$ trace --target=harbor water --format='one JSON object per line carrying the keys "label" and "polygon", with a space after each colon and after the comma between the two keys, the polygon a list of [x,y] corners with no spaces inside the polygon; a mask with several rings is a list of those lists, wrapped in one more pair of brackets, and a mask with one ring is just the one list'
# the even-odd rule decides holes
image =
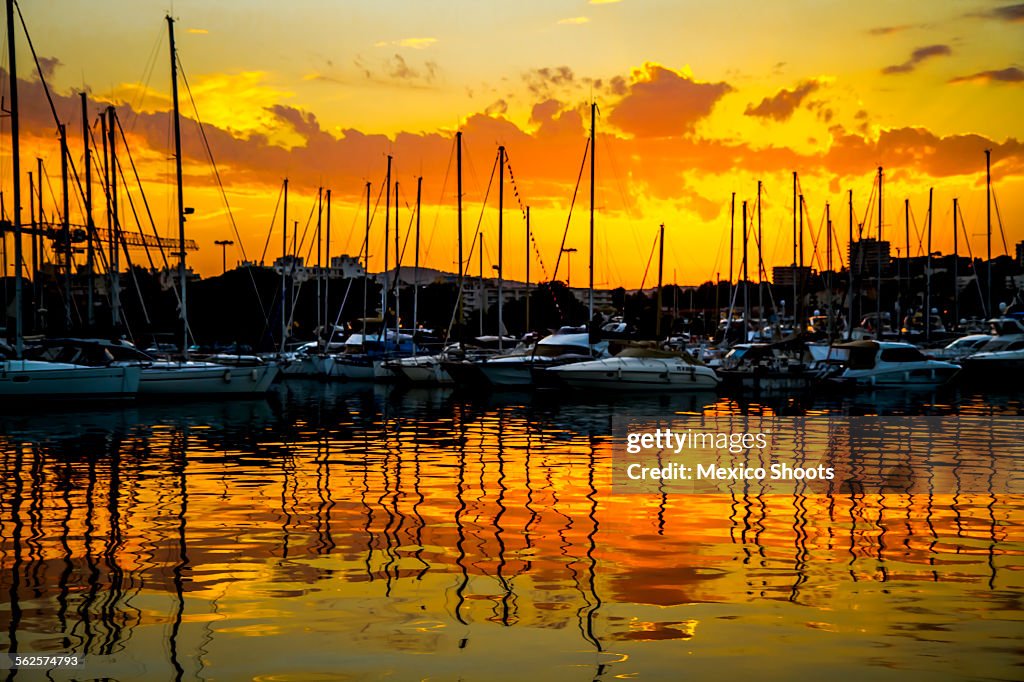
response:
{"label": "harbor water", "polygon": [[[990,485],[935,493],[753,494],[618,494],[612,489],[613,421],[626,416],[735,417],[751,424],[773,416],[921,415],[958,418],[957,448],[935,448],[933,465],[956,467],[956,451],[990,459],[991,471],[1021,472],[1024,462],[1007,462],[971,424],[990,417],[1022,418],[1024,401],[1019,394],[885,392],[803,402],[788,397],[760,405],[707,394],[593,400],[540,394],[462,396],[449,390],[409,390],[380,386],[292,381],[276,387],[269,400],[127,406],[92,410],[7,413],[0,417],[0,583],[3,650],[80,655],[84,665],[50,671],[50,679],[474,680],[723,679],[744,675],[772,679],[1019,679],[1024,660],[1024,499],[990,478]],[[36,670],[7,670],[7,679],[35,679]]]}

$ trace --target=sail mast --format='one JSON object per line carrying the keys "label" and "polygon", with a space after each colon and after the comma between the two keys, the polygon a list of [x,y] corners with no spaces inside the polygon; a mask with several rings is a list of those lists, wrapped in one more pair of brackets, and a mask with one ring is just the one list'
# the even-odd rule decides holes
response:
{"label": "sail mast", "polygon": [[588,305],[588,321],[593,319],[594,315],[594,223],[595,195],[596,119],[597,102],[592,102],[591,107],[590,150],[590,213],[589,236],[589,282]]}
{"label": "sail mast", "polygon": [[[13,12],[14,0],[6,0],[6,11],[8,46],[9,80],[11,123],[13,190],[13,222],[15,265],[15,346],[16,358],[21,359],[23,351],[23,323],[22,300],[23,295],[22,274],[22,261],[21,186],[18,95],[16,57],[15,30]],[[43,179],[39,177],[40,185]]]}
{"label": "sail mast", "polygon": [[94,256],[94,234],[91,157],[88,122],[87,95],[84,91],[80,94],[82,107],[85,177],[85,206],[87,238],[87,254],[86,267],[88,279],[87,292],[87,324],[91,331],[94,325],[94,288],[93,284]]}
{"label": "sail mast", "polygon": [[415,334],[418,327],[418,306],[419,272],[420,236],[420,215],[421,205],[422,183],[423,179],[421,175],[417,180],[416,207],[415,245],[414,254],[413,311],[412,326],[413,334]]}
{"label": "sail mast", "polygon": [[281,275],[280,307],[281,319],[281,341],[280,352],[284,353],[286,346],[288,332],[287,315],[287,285],[286,280],[288,268],[287,263],[288,258],[287,249],[287,232],[288,186],[289,182],[286,177],[283,182],[283,205]]}
{"label": "sail mast", "polygon": [[457,219],[458,241],[458,282],[457,305],[457,323],[460,328],[459,338],[461,342],[461,327],[463,319],[463,291],[465,264],[463,260],[463,237],[462,190],[462,131],[457,131],[456,136],[457,178]]}
{"label": "sail mast", "polygon": [[503,283],[504,279],[503,264],[503,200],[505,153],[505,146],[499,146],[499,190],[498,213],[498,262],[497,266],[498,272],[497,299],[497,322],[498,344],[500,350],[503,346],[504,329],[503,320]]}
{"label": "sail mast", "polygon": [[953,234],[954,256],[953,266],[954,278],[954,312],[953,327],[959,325],[959,295],[958,272],[958,262],[959,258],[958,253],[958,213],[959,207],[958,202],[958,198],[953,197]]}
{"label": "sail mast", "polygon": [[179,244],[179,267],[181,316],[183,328],[183,355],[187,360],[189,331],[187,311],[187,292],[185,234],[185,210],[183,196],[183,191],[179,102],[177,79],[177,65],[173,25],[175,20],[167,14],[171,68],[172,99],[174,112],[173,121],[175,152],[175,166],[177,190],[177,201]]}

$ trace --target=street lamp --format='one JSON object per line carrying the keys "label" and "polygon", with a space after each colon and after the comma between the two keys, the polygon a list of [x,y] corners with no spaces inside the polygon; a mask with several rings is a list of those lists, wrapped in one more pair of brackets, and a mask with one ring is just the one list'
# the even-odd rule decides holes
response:
{"label": "street lamp", "polygon": [[567,254],[567,287],[571,289],[571,255],[577,252],[577,249],[572,247],[563,247],[561,250],[562,252]]}
{"label": "street lamp", "polygon": [[222,250],[222,271],[226,274],[226,247],[235,243],[231,240],[216,240],[215,245],[221,246]]}

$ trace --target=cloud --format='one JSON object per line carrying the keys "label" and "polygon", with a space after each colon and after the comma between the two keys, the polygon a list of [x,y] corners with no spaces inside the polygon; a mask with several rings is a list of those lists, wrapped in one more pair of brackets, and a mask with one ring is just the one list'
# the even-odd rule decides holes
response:
{"label": "cloud", "polygon": [[417,38],[407,38],[398,40],[384,41],[379,41],[374,44],[375,47],[397,46],[420,50],[428,48],[438,42],[438,39],[433,37],[419,37]]}
{"label": "cloud", "polygon": [[903,25],[885,26],[872,28],[867,31],[868,34],[874,36],[886,36],[904,32],[913,29],[920,28],[920,25],[912,24]]}
{"label": "cloud", "polygon": [[208,29],[196,28],[188,28],[186,32],[190,34],[199,35],[205,35],[209,33]]}
{"label": "cloud", "polygon": [[[39,66],[45,80],[51,81],[57,69],[64,64],[57,58],[51,57],[39,57]],[[33,68],[33,78],[38,80],[38,73]]]}
{"label": "cloud", "polygon": [[1008,67],[1003,69],[983,71],[968,75],[956,77],[949,80],[949,83],[966,83],[970,82],[983,83],[1024,83],[1024,70],[1016,67]]}
{"label": "cloud", "polygon": [[780,121],[788,120],[806,97],[821,87],[821,82],[817,79],[810,79],[799,84],[793,89],[782,89],[770,97],[766,97],[756,106],[748,105],[744,112],[748,116],[753,116]]}
{"label": "cloud", "polygon": [[952,50],[948,45],[940,44],[936,44],[918,48],[913,51],[910,58],[905,62],[901,64],[887,66],[882,71],[883,74],[888,75],[910,73],[921,63],[931,58],[941,56],[951,56]]}
{"label": "cloud", "polygon": [[504,115],[508,110],[508,103],[503,99],[499,99],[486,107],[484,113],[489,116]]}
{"label": "cloud", "polygon": [[562,25],[579,25],[584,24],[589,22],[589,18],[582,16],[576,17],[564,18],[557,21],[557,24]]}
{"label": "cloud", "polygon": [[434,85],[441,72],[440,68],[435,61],[429,60],[418,66],[413,64],[400,54],[394,53],[391,57],[374,65],[368,64],[363,58],[358,56],[353,60],[353,64],[359,73],[367,80],[383,84],[394,85],[400,85],[406,87],[429,87]]}
{"label": "cloud", "polygon": [[1024,22],[1024,3],[1008,5],[993,8],[989,10],[969,13],[967,16],[974,17],[988,18],[1013,23],[1020,23]]}
{"label": "cloud", "polygon": [[621,0],[588,0],[588,4],[595,5],[600,5],[615,4],[621,2]]}
{"label": "cloud", "polygon": [[625,95],[615,105],[608,117],[609,122],[625,133],[638,137],[664,137],[684,134],[692,131],[697,122],[708,115],[721,97],[733,90],[732,86],[724,82],[713,83],[696,81],[690,76],[655,63],[647,62],[641,68],[633,70]]}
{"label": "cloud", "polygon": [[530,93],[537,97],[547,97],[555,92],[576,85],[576,76],[570,67],[563,65],[556,67],[544,67],[530,70],[523,75],[523,79]]}

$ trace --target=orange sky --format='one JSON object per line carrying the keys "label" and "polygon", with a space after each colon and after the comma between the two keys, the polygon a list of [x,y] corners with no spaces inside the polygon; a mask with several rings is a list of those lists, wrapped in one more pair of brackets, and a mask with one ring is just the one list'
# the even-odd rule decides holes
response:
{"label": "orange sky", "polygon": [[[496,185],[482,215],[481,205],[499,143],[506,145],[519,199],[531,207],[537,243],[532,266],[533,279],[551,277],[586,143],[590,98],[598,103],[596,284],[639,287],[659,222],[667,224],[666,279],[695,284],[728,270],[729,199],[755,201],[757,179],[762,181],[766,267],[791,259],[792,171],[799,172],[812,228],[818,231],[828,201],[842,242],[846,243],[846,190],[853,190],[855,214],[864,219],[877,165],[886,167],[884,229],[903,245],[903,199],[909,197],[915,229],[924,229],[928,187],[935,187],[934,249],[952,250],[952,197],[959,197],[974,254],[985,252],[984,148],[992,148],[997,199],[1009,249],[1024,236],[1024,144],[1020,143],[1019,112],[1024,110],[1024,4],[949,1],[900,6],[885,2],[710,3],[576,0],[513,6],[492,3],[335,2],[305,0],[284,8],[277,2],[174,3],[180,59],[206,130],[247,256],[259,260],[284,176],[291,180],[290,217],[306,223],[318,185],[334,190],[332,253],[357,253],[361,245],[365,181],[380,189],[389,152],[401,190],[403,235],[409,224],[417,176],[424,176],[423,264],[455,270],[453,131],[465,131],[466,233],[482,224],[487,269],[497,260]],[[23,10],[79,168],[82,155],[78,90],[90,91],[90,117],[113,101],[129,136],[159,232],[173,234],[169,94],[165,2],[108,2],[100,13],[92,3],[26,2]],[[187,205],[197,209],[187,228],[201,248],[190,261],[204,275],[219,273],[221,255],[213,240],[236,238],[192,121],[183,122]],[[23,35],[18,38],[26,172],[41,155],[54,192],[59,192],[59,147]],[[506,275],[524,276],[524,222],[515,190],[506,184]],[[579,249],[572,268],[574,286],[586,284],[588,186],[585,173],[565,244]],[[371,270],[383,263],[383,201],[373,225]],[[10,142],[4,137],[0,180],[10,192]],[[280,218],[266,259],[280,254]],[[183,114],[194,116],[188,94],[182,85]],[[997,225],[992,251],[1003,251]],[[237,245],[229,251],[229,262],[243,257]],[[72,221],[79,221],[78,200],[72,200]]]}

